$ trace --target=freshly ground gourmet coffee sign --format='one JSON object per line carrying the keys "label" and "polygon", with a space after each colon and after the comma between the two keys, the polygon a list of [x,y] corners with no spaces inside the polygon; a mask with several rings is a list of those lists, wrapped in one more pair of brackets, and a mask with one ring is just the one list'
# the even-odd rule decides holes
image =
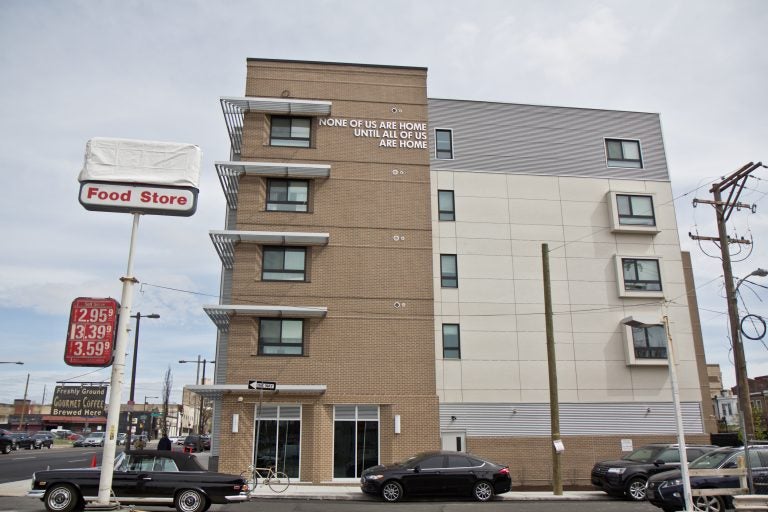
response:
{"label": "freshly ground gourmet coffee sign", "polygon": [[55,389],[52,403],[51,414],[55,416],[86,417],[105,417],[107,386],[57,386]]}

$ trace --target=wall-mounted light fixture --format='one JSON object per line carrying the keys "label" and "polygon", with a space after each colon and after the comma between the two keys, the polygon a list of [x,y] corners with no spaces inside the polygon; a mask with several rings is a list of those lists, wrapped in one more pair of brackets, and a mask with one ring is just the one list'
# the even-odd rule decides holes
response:
{"label": "wall-mounted light fixture", "polygon": [[232,417],[232,433],[238,433],[239,427],[239,414],[235,413]]}
{"label": "wall-mounted light fixture", "polygon": [[451,420],[452,422],[457,420],[457,417],[452,415],[450,418],[450,422]]}
{"label": "wall-mounted light fixture", "polygon": [[394,418],[394,433],[396,434],[400,434],[401,432],[401,419],[400,415],[395,415]]}

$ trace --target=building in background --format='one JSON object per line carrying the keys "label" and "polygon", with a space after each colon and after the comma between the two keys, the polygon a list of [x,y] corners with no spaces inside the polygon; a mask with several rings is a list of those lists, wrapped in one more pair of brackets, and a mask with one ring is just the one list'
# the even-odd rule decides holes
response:
{"label": "building in background", "polygon": [[[675,426],[662,316],[668,315],[677,355],[683,418],[690,441],[706,441],[712,415],[690,263],[681,252],[658,114],[427,98],[425,68],[249,59],[245,97],[221,99],[231,143],[230,159],[215,163],[228,204],[225,227],[210,234],[223,265],[221,301],[205,309],[218,328],[215,385],[190,388],[214,400],[214,467],[233,473],[255,460],[261,465],[271,463],[304,482],[354,482],[366,466],[395,461],[421,450],[439,448],[471,452],[510,464],[515,483],[546,486],[551,481],[548,392],[541,261],[541,243],[550,245],[565,484],[587,484],[593,461],[618,455],[623,442],[673,441]],[[277,391],[258,392],[254,381],[277,384]]]}

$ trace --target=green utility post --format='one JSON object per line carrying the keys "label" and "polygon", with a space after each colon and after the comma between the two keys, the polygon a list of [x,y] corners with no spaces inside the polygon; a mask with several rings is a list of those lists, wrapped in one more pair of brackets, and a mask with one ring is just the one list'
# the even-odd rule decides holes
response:
{"label": "green utility post", "polygon": [[544,243],[542,247],[542,255],[545,313],[548,367],[550,402],[550,409],[552,464],[553,495],[563,495],[561,460],[560,455],[564,448],[560,435],[559,408],[556,360],[551,292],[548,244]]}

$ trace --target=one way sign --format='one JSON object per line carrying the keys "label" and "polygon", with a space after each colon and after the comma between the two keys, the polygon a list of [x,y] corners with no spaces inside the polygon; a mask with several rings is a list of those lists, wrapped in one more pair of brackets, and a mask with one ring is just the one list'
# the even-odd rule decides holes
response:
{"label": "one way sign", "polygon": [[248,385],[248,389],[259,390],[267,390],[272,391],[276,390],[277,383],[273,381],[249,380]]}

